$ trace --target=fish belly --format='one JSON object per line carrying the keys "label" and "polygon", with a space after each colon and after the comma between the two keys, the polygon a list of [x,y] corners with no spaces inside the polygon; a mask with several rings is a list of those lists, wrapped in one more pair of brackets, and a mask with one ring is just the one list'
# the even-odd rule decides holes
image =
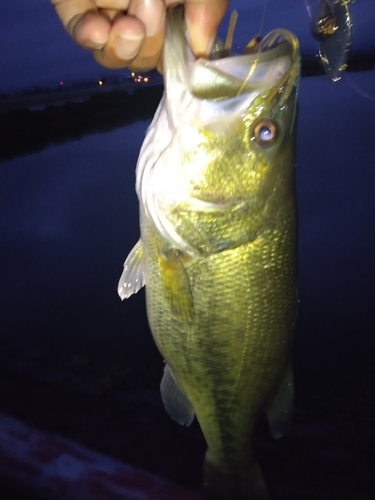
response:
{"label": "fish belly", "polygon": [[[191,295],[193,309],[191,319],[177,314],[171,304],[171,296],[166,291],[159,257],[170,250],[170,246],[142,216],[141,224],[146,266],[146,297],[148,318],[154,339],[163,357],[170,367],[176,381],[191,402],[208,445],[208,459],[217,468],[227,473],[245,470],[253,460],[251,438],[257,418],[275,393],[289,363],[292,336],[296,313],[296,243],[294,214],[292,210],[277,226],[266,230],[254,241],[186,263],[183,269]],[[174,299],[185,301],[184,297]]]}

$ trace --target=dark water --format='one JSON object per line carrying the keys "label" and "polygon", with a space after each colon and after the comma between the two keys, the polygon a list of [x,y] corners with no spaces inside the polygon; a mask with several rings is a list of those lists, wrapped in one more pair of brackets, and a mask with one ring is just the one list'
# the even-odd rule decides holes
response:
{"label": "dark water", "polygon": [[373,84],[375,75],[373,71],[356,75],[335,85],[323,78],[304,79],[301,84],[298,147],[298,167],[297,182],[300,224],[300,302],[299,325],[296,346],[296,367],[304,381],[301,391],[306,398],[311,393],[357,397],[372,397],[375,393],[375,366],[372,362],[375,350],[374,321],[375,245],[374,223],[375,205],[375,146],[374,142],[375,102],[367,99],[353,90],[353,85],[369,90]]}
{"label": "dark water", "polygon": [[[0,313],[1,369],[4,376],[13,377],[12,381],[36,380],[77,393],[79,387],[88,394],[106,397],[100,411],[106,412],[121,391],[132,390],[139,393],[139,401],[132,408],[134,418],[143,418],[143,438],[150,442],[123,454],[122,458],[152,469],[144,454],[156,459],[166,442],[151,436],[154,422],[159,423],[160,437],[167,433],[174,463],[179,446],[195,443],[190,453],[199,465],[189,473],[183,458],[180,467],[167,463],[155,470],[189,484],[196,484],[204,446],[196,426],[190,431],[166,422],[158,397],[158,386],[163,366],[148,330],[143,291],[122,304],[115,291],[124,259],[138,238],[138,205],[134,189],[134,168],[148,122],[138,122],[111,132],[93,135],[0,165],[0,277],[1,309]],[[298,141],[298,172],[297,177],[300,229],[300,307],[294,357],[297,415],[320,413],[366,419],[374,429],[375,413],[375,343],[374,326],[375,230],[375,102],[364,98],[352,88],[353,83],[369,92],[373,85],[375,72],[351,74],[351,80],[333,84],[323,77],[306,78],[301,81]],[[0,409],[29,420],[34,424],[55,430],[107,452],[117,453],[113,446],[102,441],[116,440],[115,431],[123,426],[125,434],[132,418],[112,414],[107,426],[92,427],[92,440],[85,438],[85,423],[71,431],[31,409],[31,396],[12,406],[9,394],[0,403]],[[68,403],[76,406],[76,413],[88,411],[75,396]]]}
{"label": "dark water", "polygon": [[139,335],[146,334],[146,322],[144,311],[134,314],[134,303],[144,302],[136,297],[132,304],[122,305],[117,296],[116,289],[124,258],[138,238],[137,201],[134,189],[134,169],[146,125],[144,121],[108,134],[98,134],[63,146],[51,147],[41,153],[15,160],[1,166],[2,212],[2,243],[1,247],[2,287],[1,291],[7,304],[1,315],[1,329],[4,346],[17,351],[41,347],[94,356],[101,363],[122,351],[120,359],[127,355],[132,343],[139,343]]}

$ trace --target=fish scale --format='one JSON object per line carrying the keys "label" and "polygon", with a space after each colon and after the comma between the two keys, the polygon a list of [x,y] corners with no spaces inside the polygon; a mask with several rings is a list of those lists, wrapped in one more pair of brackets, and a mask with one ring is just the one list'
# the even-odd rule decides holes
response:
{"label": "fish scale", "polygon": [[[292,239],[290,228],[286,227],[279,238],[269,229],[269,241],[265,235],[254,242],[209,257],[198,261],[186,269],[190,284],[194,291],[195,320],[193,324],[184,324],[167,312],[162,280],[157,278],[158,272],[155,255],[147,251],[147,265],[150,277],[146,289],[149,319],[155,340],[163,356],[168,362],[194,407],[209,447],[214,449],[216,445],[210,443],[219,441],[219,447],[227,445],[227,440],[217,439],[217,434],[230,434],[232,441],[236,432],[236,442],[241,443],[246,435],[250,434],[265,400],[276,384],[283,370],[289,361],[291,334],[285,339],[284,330],[290,329],[295,319],[296,294],[294,286],[290,288],[283,282],[294,283],[295,243]],[[145,223],[144,248],[156,250],[162,242],[156,231]],[[249,462],[240,456],[232,442],[233,456],[225,459],[237,469],[239,461]],[[250,438],[242,453],[252,455]],[[239,294],[239,284],[247,283],[243,293]],[[289,225],[294,226],[295,221],[291,220]],[[237,372],[240,364],[242,373]],[[274,366],[281,367],[275,372]],[[267,262],[266,270],[262,262]],[[217,428],[212,437],[212,431]]]}
{"label": "fish scale", "polygon": [[[299,71],[298,43],[293,34],[283,30],[273,32],[260,43],[260,53],[214,60],[195,60],[186,41],[182,8],[169,11],[164,52],[165,94],[145,139],[137,166],[137,193],[139,198],[141,238],[125,262],[124,271],[119,283],[119,295],[125,299],[146,283],[147,313],[152,334],[166,365],[161,386],[162,399],[168,413],[179,423],[189,425],[196,414],[208,446],[204,468],[204,483],[211,498],[222,500],[265,500],[269,496],[256,461],[252,438],[260,413],[266,412],[273,437],[281,436],[291,415],[293,392],[291,365],[291,350],[297,306],[297,223],[295,189],[296,90]],[[238,79],[238,63],[244,76]]]}

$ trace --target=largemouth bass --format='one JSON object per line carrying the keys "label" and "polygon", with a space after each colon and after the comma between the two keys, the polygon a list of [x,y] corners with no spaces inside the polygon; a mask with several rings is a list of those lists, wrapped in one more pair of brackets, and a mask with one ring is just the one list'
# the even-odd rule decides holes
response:
{"label": "largemouth bass", "polygon": [[136,188],[140,204],[141,238],[126,259],[118,290],[122,300],[137,292],[145,283],[148,319],[156,343],[166,362],[161,388],[162,399],[169,415],[180,424],[190,425],[196,414],[208,446],[204,468],[204,482],[211,497],[223,499],[266,499],[267,492],[254,455],[252,437],[259,415],[266,411],[273,436],[280,437],[291,414],[293,394],[290,354],[297,307],[295,164],[296,88],[299,72],[298,42],[292,34],[284,30],[274,31],[263,39],[258,53],[212,60],[194,59],[186,39],[182,9],[169,10],[164,52],[165,94],[149,128],[138,159]]}

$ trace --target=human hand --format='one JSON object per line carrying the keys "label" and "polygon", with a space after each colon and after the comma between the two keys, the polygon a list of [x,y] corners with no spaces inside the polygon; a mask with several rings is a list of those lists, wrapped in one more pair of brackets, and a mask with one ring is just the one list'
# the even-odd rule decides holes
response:
{"label": "human hand", "polygon": [[166,8],[171,5],[185,4],[185,16],[193,52],[197,57],[206,55],[210,53],[218,27],[228,6],[229,0],[51,0],[59,17],[67,31],[76,42],[85,48],[91,50],[95,59],[104,66],[111,68],[119,68],[128,67],[135,70],[147,70],[157,67],[161,69],[161,56],[165,30]]}

